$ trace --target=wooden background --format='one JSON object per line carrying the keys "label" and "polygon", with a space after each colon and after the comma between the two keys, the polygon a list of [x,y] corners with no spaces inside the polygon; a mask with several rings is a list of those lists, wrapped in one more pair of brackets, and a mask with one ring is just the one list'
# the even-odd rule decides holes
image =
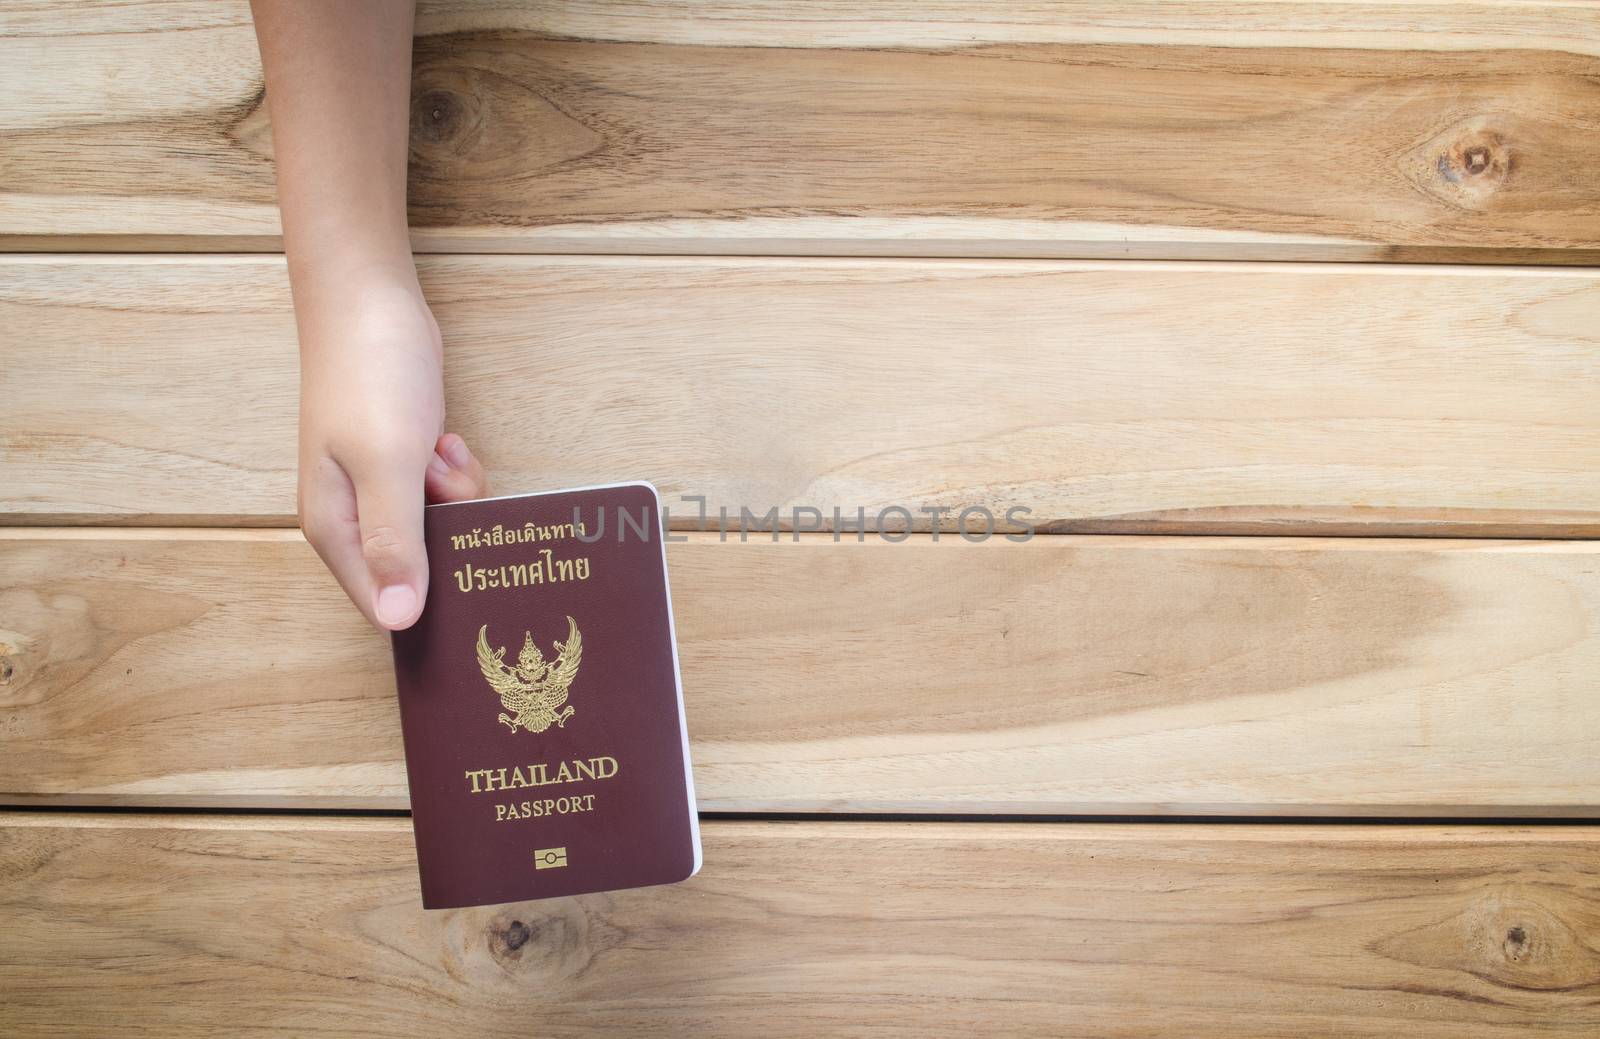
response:
{"label": "wooden background", "polygon": [[[650,478],[675,505],[669,556],[706,853],[703,873],[681,886],[463,911],[420,911],[388,654],[294,530],[295,353],[258,59],[244,3],[3,0],[0,30],[0,1031],[8,1035],[417,1035],[471,1030],[564,1035],[1579,1036],[1600,1026],[1600,301],[1600,5],[1556,2],[1157,2],[454,0],[420,5],[413,110],[412,216],[423,279],[447,340],[447,405],[504,492],[624,478]],[[804,532],[721,541],[680,494],[732,509],[1021,507],[1046,532],[1026,542],[962,540],[953,512],[895,542]]]}

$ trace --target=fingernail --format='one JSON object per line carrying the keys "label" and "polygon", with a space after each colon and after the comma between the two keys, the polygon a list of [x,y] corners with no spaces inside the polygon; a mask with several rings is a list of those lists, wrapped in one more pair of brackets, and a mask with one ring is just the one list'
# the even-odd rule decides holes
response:
{"label": "fingernail", "polygon": [[463,439],[456,436],[445,439],[442,450],[443,455],[450,465],[459,470],[464,469],[470,465],[472,456]]}
{"label": "fingernail", "polygon": [[377,597],[375,610],[378,620],[385,625],[399,624],[409,618],[416,606],[418,596],[409,585],[392,585],[382,588]]}

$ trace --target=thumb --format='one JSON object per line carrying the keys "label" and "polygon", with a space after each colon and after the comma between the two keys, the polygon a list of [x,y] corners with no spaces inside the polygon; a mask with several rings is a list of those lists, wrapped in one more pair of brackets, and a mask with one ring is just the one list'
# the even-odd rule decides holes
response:
{"label": "thumb", "polygon": [[428,584],[428,563],[423,541],[424,476],[420,463],[414,471],[391,462],[372,466],[368,471],[353,473],[363,561],[368,569],[373,598],[372,611],[379,624],[390,630],[405,629],[415,622],[422,609]]}
{"label": "thumb", "polygon": [[425,493],[428,501],[436,503],[464,501],[488,496],[488,483],[482,466],[459,435],[447,432],[437,440],[434,454],[427,467],[425,481]]}

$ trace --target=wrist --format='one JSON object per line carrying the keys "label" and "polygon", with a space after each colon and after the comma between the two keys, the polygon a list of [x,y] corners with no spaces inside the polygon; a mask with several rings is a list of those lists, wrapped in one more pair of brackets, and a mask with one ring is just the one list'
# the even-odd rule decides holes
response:
{"label": "wrist", "polygon": [[289,271],[294,307],[302,339],[321,330],[347,328],[350,322],[377,312],[390,312],[397,321],[424,316],[431,321],[421,290],[412,256],[408,250],[379,252],[347,250],[332,254],[289,256]]}
{"label": "wrist", "polygon": [[337,307],[349,306],[352,301],[370,293],[389,293],[401,288],[421,296],[414,261],[408,248],[396,248],[391,245],[384,248],[357,248],[347,246],[339,249],[291,251],[288,256],[288,270],[297,310],[302,304],[314,306],[330,303]]}

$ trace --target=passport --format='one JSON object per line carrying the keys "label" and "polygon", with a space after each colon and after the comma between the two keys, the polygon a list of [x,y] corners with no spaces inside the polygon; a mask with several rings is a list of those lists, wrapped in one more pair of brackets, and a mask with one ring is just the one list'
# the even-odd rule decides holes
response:
{"label": "passport", "polygon": [[660,497],[648,483],[629,483],[429,505],[424,510],[424,538],[430,566],[429,590],[418,622],[391,637],[423,908],[432,909],[486,905],[670,883],[695,875],[701,864],[701,847],[667,573]]}

